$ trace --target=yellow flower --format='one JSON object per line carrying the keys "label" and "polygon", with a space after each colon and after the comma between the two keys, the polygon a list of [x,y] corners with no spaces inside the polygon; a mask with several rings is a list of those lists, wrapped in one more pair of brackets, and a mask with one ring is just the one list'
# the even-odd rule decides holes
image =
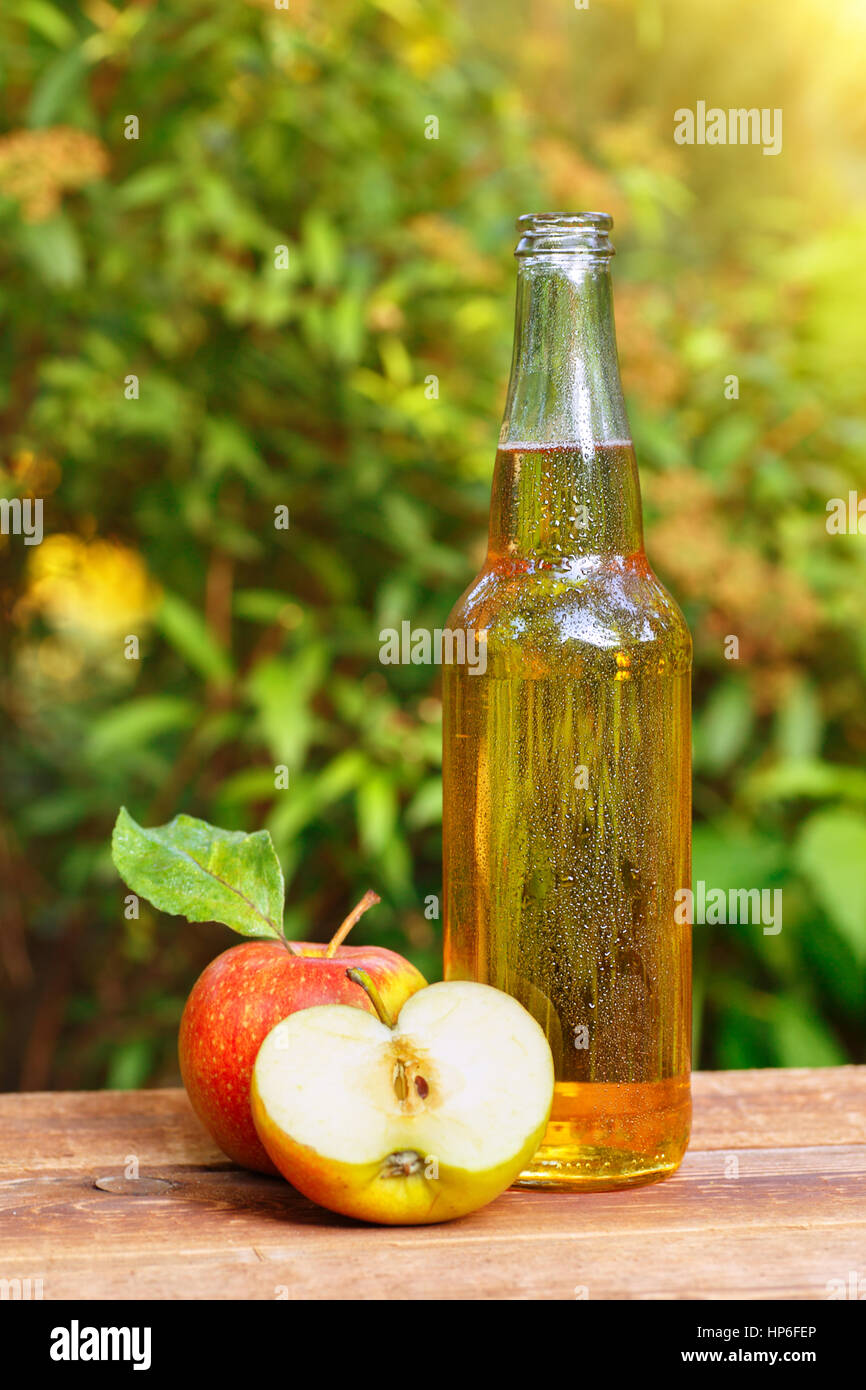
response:
{"label": "yellow flower", "polygon": [[445,40],[435,35],[425,34],[410,40],[404,48],[403,53],[407,65],[416,76],[424,78],[453,60],[453,50]]}
{"label": "yellow flower", "polygon": [[151,580],[139,555],[134,551],[117,543],[98,539],[88,542],[76,536],[60,534],[48,537],[31,553],[25,607],[31,611],[39,611],[54,628],[98,644],[130,634],[137,635],[153,614],[159,595],[158,586]]}
{"label": "yellow flower", "polygon": [[108,157],[103,143],[87,133],[66,126],[58,126],[45,129],[14,131],[0,138],[0,191],[20,203],[25,221],[34,222],[46,220],[57,211],[63,192],[103,177],[108,170]]}

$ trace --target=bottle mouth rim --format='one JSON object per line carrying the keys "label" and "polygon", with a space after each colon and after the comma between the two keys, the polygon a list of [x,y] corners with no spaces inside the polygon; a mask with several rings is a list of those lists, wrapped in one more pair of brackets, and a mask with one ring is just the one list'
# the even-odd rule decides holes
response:
{"label": "bottle mouth rim", "polygon": [[608,235],[613,226],[613,217],[607,213],[595,211],[584,211],[575,213],[559,212],[527,213],[518,217],[516,223],[520,238],[514,254],[518,256],[543,253],[554,254],[582,253],[605,257],[613,256],[614,250]]}

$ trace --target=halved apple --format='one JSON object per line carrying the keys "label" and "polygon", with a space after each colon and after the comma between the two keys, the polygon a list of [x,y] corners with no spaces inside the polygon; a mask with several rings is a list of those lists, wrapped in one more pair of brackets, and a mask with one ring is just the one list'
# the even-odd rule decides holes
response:
{"label": "halved apple", "polygon": [[[276,1167],[299,1191],[322,1206],[359,1219],[387,1224],[418,1224],[445,1221],[480,1208],[504,1191],[525,1167],[542,1140],[552,1104],[554,1080],[552,1055],[542,1029],[516,999],[480,983],[453,981],[422,988],[404,1004],[393,1027],[378,1000],[380,1018],[344,1004],[313,1007],[286,1017],[271,1030],[259,1050],[252,1077],[252,1112],[259,1137]],[[368,988],[359,970],[351,975]]]}

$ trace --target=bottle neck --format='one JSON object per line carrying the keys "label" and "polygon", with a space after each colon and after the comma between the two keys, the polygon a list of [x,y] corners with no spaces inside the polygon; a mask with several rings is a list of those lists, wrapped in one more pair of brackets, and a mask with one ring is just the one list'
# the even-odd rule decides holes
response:
{"label": "bottle neck", "polygon": [[596,555],[627,555],[643,549],[639,483],[619,377],[608,257],[575,252],[562,254],[531,254],[520,256],[513,359],[494,482],[490,542],[491,556],[541,560]]}

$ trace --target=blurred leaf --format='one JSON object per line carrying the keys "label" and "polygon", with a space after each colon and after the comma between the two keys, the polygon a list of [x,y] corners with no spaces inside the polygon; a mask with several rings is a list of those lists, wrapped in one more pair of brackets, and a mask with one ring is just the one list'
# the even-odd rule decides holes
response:
{"label": "blurred leaf", "polygon": [[699,453],[699,463],[708,473],[721,479],[725,477],[737,463],[747,456],[754,444],[758,432],[755,420],[743,412],[722,418],[701,442]]}
{"label": "blurred leaf", "polygon": [[817,1014],[791,998],[778,998],[772,1016],[772,1030],[776,1064],[783,1067],[826,1067],[842,1065],[845,1061],[845,1053]]}
{"label": "blurred leaf", "polygon": [[75,92],[82,87],[88,68],[88,64],[79,47],[62,53],[45,67],[33,90],[29,104],[28,123],[31,128],[45,127],[60,119]]}
{"label": "blurred leaf", "polygon": [[253,621],[267,623],[277,622],[288,606],[285,595],[277,591],[259,590],[243,590],[234,594],[234,615]]}
{"label": "blurred leaf", "polygon": [[796,798],[823,799],[840,797],[866,801],[866,771],[859,768],[806,759],[799,761],[786,761],[764,770],[756,771],[745,780],[744,789],[748,798],[757,801],[783,800]]}
{"label": "blurred leaf", "polygon": [[[782,757],[790,763],[802,762],[816,757],[820,749],[822,730],[822,716],[814,684],[801,680],[794,683],[782,702],[777,716],[776,743]],[[864,774],[864,786],[866,786],[866,774]]]}
{"label": "blurred leaf", "polygon": [[255,483],[261,482],[266,476],[262,461],[251,437],[240,423],[225,417],[211,417],[206,421],[201,452],[201,461],[207,474],[217,476],[229,470],[236,471]]}
{"label": "blurred leaf", "polygon": [[407,808],[405,819],[408,828],[417,829],[430,825],[440,823],[442,818],[442,778],[434,778],[426,780],[414,795]]}
{"label": "blurred leaf", "polygon": [[326,212],[321,209],[314,209],[306,215],[304,222],[304,256],[313,282],[320,287],[332,286],[336,281],[341,267],[341,247],[338,235]]}
{"label": "blurred leaf", "polygon": [[267,822],[268,827],[280,846],[294,839],[310,821],[357,786],[368,773],[368,763],[363,755],[355,751],[346,751],[335,758],[315,776],[305,776],[294,779],[289,789],[275,806]]}
{"label": "blurred leaf", "polygon": [[358,830],[361,846],[365,853],[374,856],[381,854],[392,839],[397,820],[398,808],[394,785],[385,773],[372,773],[361,782],[356,793]]}
{"label": "blurred leaf", "polygon": [[44,795],[38,800],[23,808],[18,821],[19,829],[34,835],[54,835],[62,833],[79,824],[93,810],[94,796],[92,791],[84,791],[74,788],[67,788],[52,795]]}
{"label": "blurred leaf", "polygon": [[718,772],[728,767],[743,751],[747,744],[753,725],[753,713],[750,690],[743,678],[729,677],[714,688],[695,724],[694,735],[694,764],[697,769]]}
{"label": "blurred leaf", "polygon": [[770,886],[784,862],[785,853],[783,844],[773,836],[762,837],[722,824],[699,824],[693,828],[693,883],[703,879],[708,888],[761,888]]}
{"label": "blurred leaf", "polygon": [[255,801],[271,801],[275,793],[275,773],[273,767],[252,767],[243,769],[223,781],[219,791],[218,803],[222,806],[229,804],[244,804]]}
{"label": "blurred leaf", "polygon": [[135,1039],[114,1045],[109,1062],[105,1083],[106,1089],[135,1090],[143,1086],[149,1076],[154,1056],[154,1045],[149,1039]]}
{"label": "blurred leaf", "polygon": [[181,174],[174,164],[152,164],[135,173],[117,188],[118,205],[130,209],[156,202],[162,202],[176,191],[181,181]]}
{"label": "blurred leaf", "polygon": [[229,657],[216,640],[201,615],[179,596],[164,592],[156,617],[157,624],[170,645],[205,679],[221,684],[227,683],[231,679],[232,669]]}
{"label": "blurred leaf", "polygon": [[132,748],[148,742],[162,733],[191,728],[197,718],[197,706],[191,701],[180,697],[166,696],[146,696],[120,705],[102,715],[88,738],[88,754],[95,761],[122,756]]}
{"label": "blurred leaf", "polygon": [[274,761],[291,769],[300,765],[312,733],[313,725],[311,700],[323,677],[325,657],[322,647],[316,644],[308,644],[293,659],[277,658],[257,664],[246,683],[250,697],[257,710],[260,727]]}
{"label": "blurred leaf", "polygon": [[69,20],[57,7],[45,0],[20,0],[15,9],[17,16],[24,20],[29,26],[57,47],[64,48],[76,39],[76,30]]}
{"label": "blurred leaf", "polygon": [[18,232],[18,243],[23,253],[30,260],[41,279],[47,284],[66,289],[80,282],[84,273],[84,263],[81,243],[74,225],[65,214],[59,214],[49,221],[36,224],[23,224]]}
{"label": "blurred leaf", "polygon": [[858,959],[866,962],[866,818],[841,810],[829,810],[816,813],[807,820],[797,840],[795,862],[812,886],[819,901],[830,918],[849,943]]}
{"label": "blurred leaf", "polygon": [[407,840],[401,833],[395,833],[383,850],[379,858],[379,870],[385,891],[389,897],[405,906],[413,901],[412,874],[412,858]]}

